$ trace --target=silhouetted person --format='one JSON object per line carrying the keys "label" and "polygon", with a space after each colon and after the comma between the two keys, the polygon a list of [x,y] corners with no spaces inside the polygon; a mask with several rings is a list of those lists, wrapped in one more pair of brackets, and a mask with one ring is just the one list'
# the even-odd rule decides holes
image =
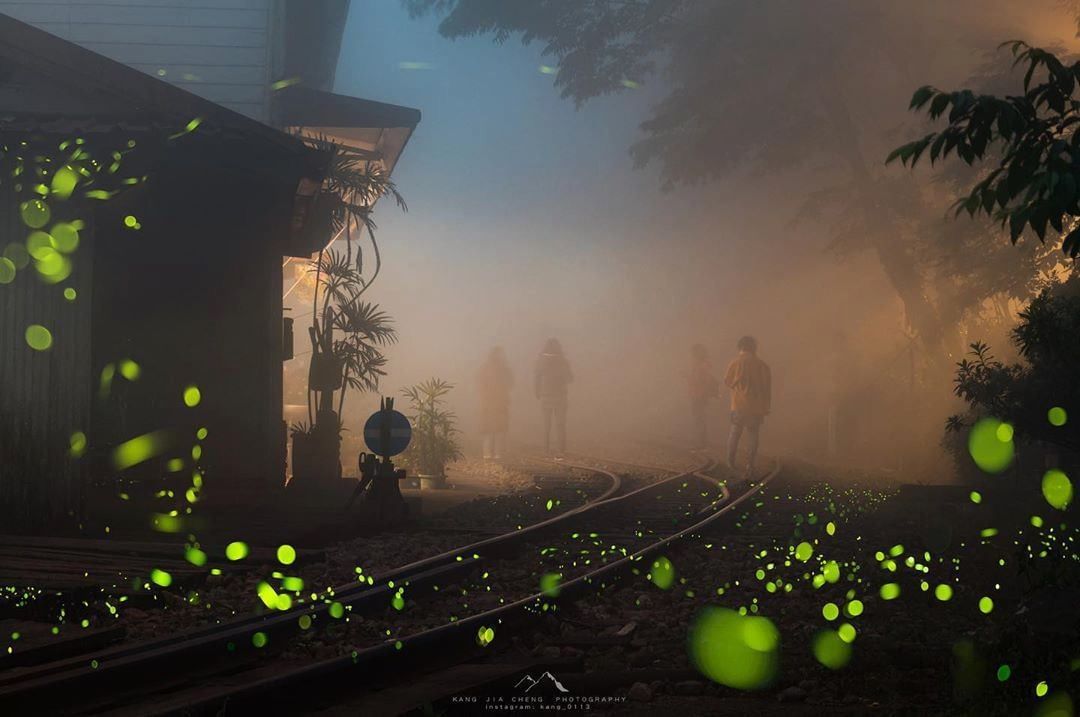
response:
{"label": "silhouetted person", "polygon": [[709,400],[719,396],[719,383],[712,373],[712,365],[705,347],[700,344],[695,344],[691,349],[691,360],[690,371],[688,375],[688,387],[693,425],[693,449],[703,449],[708,445],[707,412]]}
{"label": "silhouetted person", "polygon": [[731,415],[732,425],[728,442],[728,466],[736,471],[736,459],[739,443],[744,431],[748,434],[747,451],[748,455],[745,478],[751,481],[759,442],[760,428],[771,407],[771,373],[767,364],[757,356],[757,342],[752,336],[744,336],[737,341],[738,353],[728,366],[723,383],[731,390]]}
{"label": "silhouetted person", "polygon": [[545,443],[545,450],[551,452],[551,434],[553,420],[556,436],[556,445],[557,457],[561,457],[566,447],[567,386],[573,379],[569,364],[557,339],[552,338],[547,340],[536,364],[535,373],[535,394],[540,401],[544,419]]}
{"label": "silhouetted person", "polygon": [[501,459],[508,429],[510,396],[513,379],[504,351],[501,347],[494,347],[478,372],[478,390],[480,402],[480,430],[482,435],[484,459]]}

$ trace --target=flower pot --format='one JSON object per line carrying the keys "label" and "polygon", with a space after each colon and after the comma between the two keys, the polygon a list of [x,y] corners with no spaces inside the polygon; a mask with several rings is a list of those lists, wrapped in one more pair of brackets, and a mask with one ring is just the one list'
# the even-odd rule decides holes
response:
{"label": "flower pot", "polygon": [[444,473],[438,474],[418,474],[421,490],[434,490],[443,489],[447,488],[446,477]]}

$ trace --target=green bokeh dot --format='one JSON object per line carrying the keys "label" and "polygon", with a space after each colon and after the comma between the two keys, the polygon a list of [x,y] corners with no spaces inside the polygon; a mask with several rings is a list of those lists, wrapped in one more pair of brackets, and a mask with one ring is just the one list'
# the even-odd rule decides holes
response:
{"label": "green bokeh dot", "polygon": [[990,418],[982,418],[973,426],[969,435],[968,444],[969,453],[976,464],[979,468],[989,473],[999,473],[1005,470],[1012,464],[1015,452],[1012,440],[1012,427],[996,419]]}
{"label": "green bokeh dot", "polygon": [[26,342],[33,350],[40,351],[46,351],[52,346],[53,340],[51,332],[43,326],[35,324],[28,327],[25,332],[25,338]]}
{"label": "green bokeh dot", "polygon": [[774,681],[779,668],[779,632],[768,618],[757,616],[743,616],[727,608],[707,607],[697,616],[689,632],[689,649],[691,660],[700,672],[714,682],[737,689],[750,690],[766,687]]}
{"label": "green bokeh dot", "polygon": [[892,600],[900,596],[901,588],[897,583],[889,583],[881,586],[879,593],[883,600]]}
{"label": "green bokeh dot", "polygon": [[16,276],[17,270],[15,263],[10,259],[3,256],[0,260],[0,285],[9,284],[13,282]]}
{"label": "green bokeh dot", "polygon": [[198,406],[201,401],[201,392],[199,388],[195,386],[188,386],[183,393],[183,400],[185,405],[190,408]]}
{"label": "green bokeh dot", "polygon": [[1043,496],[1050,505],[1060,510],[1065,510],[1073,498],[1073,488],[1070,480],[1064,472],[1058,469],[1051,469],[1044,474],[1041,486]]}
{"label": "green bokeh dot", "polygon": [[1067,421],[1067,413],[1063,407],[1052,407],[1048,412],[1048,421],[1054,426],[1059,427],[1064,425]]}
{"label": "green bokeh dot", "polygon": [[278,547],[277,552],[277,558],[280,563],[284,565],[290,565],[296,560],[296,551],[291,545],[285,544]]}
{"label": "green bokeh dot", "polygon": [[51,216],[51,211],[47,203],[40,199],[33,199],[22,203],[20,206],[20,215],[25,225],[31,228],[37,229],[47,224]]}
{"label": "green bokeh dot", "polygon": [[813,639],[812,650],[815,657],[822,665],[834,670],[840,669],[847,665],[851,658],[852,649],[850,644],[844,641],[836,631],[826,629],[818,632]]}
{"label": "green bokeh dot", "polygon": [[249,548],[247,544],[239,541],[229,543],[226,547],[226,557],[232,561],[237,561],[246,557],[249,553]]}

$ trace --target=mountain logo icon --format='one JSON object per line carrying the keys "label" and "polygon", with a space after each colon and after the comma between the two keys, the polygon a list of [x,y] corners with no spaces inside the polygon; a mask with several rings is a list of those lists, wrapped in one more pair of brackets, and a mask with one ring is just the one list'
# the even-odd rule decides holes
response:
{"label": "mountain logo icon", "polygon": [[535,678],[528,674],[521,678],[514,688],[525,686],[523,691],[528,692],[539,685],[546,683],[554,686],[560,693],[567,693],[570,691],[562,685],[556,677],[546,670],[539,677]]}

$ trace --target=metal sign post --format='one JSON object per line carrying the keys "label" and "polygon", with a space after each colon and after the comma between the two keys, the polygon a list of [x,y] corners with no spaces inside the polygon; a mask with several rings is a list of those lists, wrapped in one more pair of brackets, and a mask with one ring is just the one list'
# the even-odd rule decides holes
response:
{"label": "metal sign post", "polygon": [[393,409],[393,399],[383,397],[380,410],[371,415],[365,424],[364,431],[365,442],[371,453],[361,453],[359,457],[360,480],[350,499],[347,507],[351,507],[355,500],[367,489],[365,501],[377,503],[382,516],[404,513],[405,503],[400,491],[399,481],[406,479],[406,470],[395,468],[390,458],[401,453],[408,447],[411,440],[412,429],[407,417]]}

